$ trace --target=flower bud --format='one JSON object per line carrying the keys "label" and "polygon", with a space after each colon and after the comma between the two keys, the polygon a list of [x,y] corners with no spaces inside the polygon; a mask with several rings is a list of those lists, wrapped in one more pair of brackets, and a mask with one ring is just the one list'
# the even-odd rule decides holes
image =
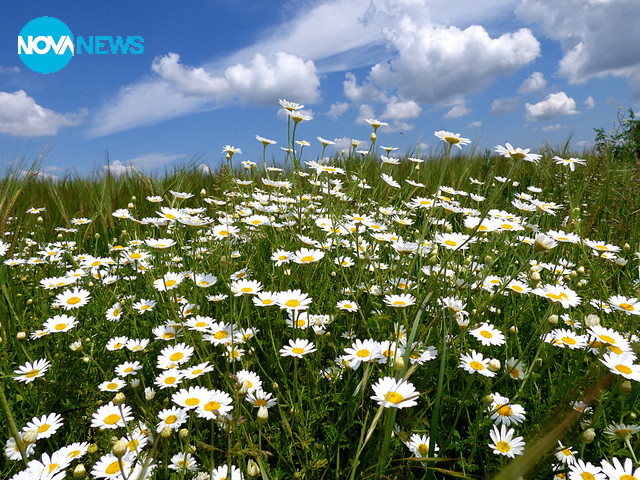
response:
{"label": "flower bud", "polygon": [[98,447],[97,444],[93,443],[94,444],[90,444],[87,448],[87,452],[90,454],[94,454],[98,451]]}
{"label": "flower bud", "polygon": [[628,262],[625,258],[619,257],[618,256],[615,260],[615,264],[619,266],[625,266]]}
{"label": "flower bud", "polygon": [[547,320],[548,324],[552,326],[554,326],[558,324],[559,316],[554,314],[555,315],[550,315]]}
{"label": "flower bud", "polygon": [[259,407],[257,416],[259,421],[266,421],[268,418],[268,411],[267,407],[262,406],[260,407]]}
{"label": "flower bud", "polygon": [[509,329],[510,334],[515,335],[518,333],[518,329],[517,326],[511,326]]}
{"label": "flower bud", "polygon": [[622,382],[620,386],[620,389],[623,394],[629,394],[632,390],[632,386],[630,381],[628,380],[626,380]]}
{"label": "flower bud", "polygon": [[99,233],[95,233],[94,236],[95,239],[99,239],[100,238],[100,234]]}
{"label": "flower bud", "polygon": [[40,215],[39,217],[37,217],[36,221],[39,223],[43,223],[44,220],[43,219]]}
{"label": "flower bud", "polygon": [[19,340],[24,340],[28,337],[27,336],[26,332],[22,331],[16,334],[16,339]]}
{"label": "flower bud", "polygon": [[188,438],[189,434],[189,430],[185,428],[181,428],[183,429],[180,429],[178,434],[180,439],[184,439]]}
{"label": "flower bud", "polygon": [[253,478],[258,477],[260,474],[260,470],[258,465],[253,459],[249,459],[247,465],[247,475]]}
{"label": "flower bud", "polygon": [[80,479],[85,477],[86,475],[86,470],[83,464],[78,464],[74,469],[72,474],[74,478],[76,478]]}
{"label": "flower bud", "polygon": [[493,372],[498,372],[501,368],[501,362],[497,359],[492,359],[489,361],[488,368],[489,370]]}
{"label": "flower bud", "polygon": [[593,428],[587,428],[582,434],[582,439],[583,443],[587,444],[592,443],[596,436],[595,431]]}
{"label": "flower bud", "polygon": [[532,281],[533,282],[537,283],[541,281],[541,277],[540,273],[536,272],[533,272],[530,277]]}
{"label": "flower bud", "polygon": [[28,430],[23,434],[22,439],[22,440],[25,445],[29,445],[35,443],[37,439],[37,434],[38,434],[37,430]]}
{"label": "flower bud", "polygon": [[154,389],[149,387],[146,387],[144,391],[145,398],[147,401],[151,401],[155,396],[156,393]]}
{"label": "flower bud", "polygon": [[78,352],[82,351],[83,346],[81,340],[77,340],[70,344],[69,347],[73,352]]}
{"label": "flower bud", "polygon": [[135,388],[139,387],[140,383],[140,379],[136,378],[134,378],[130,380],[130,386],[135,389]]}
{"label": "flower bud", "polygon": [[114,397],[112,401],[114,405],[119,406],[123,404],[126,400],[124,393],[120,392],[118,392]]}
{"label": "flower bud", "polygon": [[404,359],[402,355],[395,355],[394,359],[394,363],[393,366],[396,371],[400,371],[404,368],[405,364]]}
{"label": "flower bud", "polygon": [[113,445],[112,449],[112,453],[115,457],[120,458],[121,458],[127,453],[128,447],[127,440],[123,438],[121,438]]}
{"label": "flower bud", "polygon": [[172,433],[172,429],[168,427],[164,427],[160,434],[161,437],[166,439],[170,437]]}
{"label": "flower bud", "polygon": [[87,364],[91,361],[90,357],[89,357],[85,355],[86,356],[83,356],[81,360],[82,360],[84,364],[85,363]]}
{"label": "flower bud", "polygon": [[486,395],[483,399],[483,402],[487,405],[489,405],[493,403],[494,401],[494,397],[492,394],[488,394],[490,395]]}
{"label": "flower bud", "polygon": [[600,324],[600,317],[594,314],[590,314],[585,316],[584,320],[585,322],[585,326],[589,327],[594,326],[599,326]]}

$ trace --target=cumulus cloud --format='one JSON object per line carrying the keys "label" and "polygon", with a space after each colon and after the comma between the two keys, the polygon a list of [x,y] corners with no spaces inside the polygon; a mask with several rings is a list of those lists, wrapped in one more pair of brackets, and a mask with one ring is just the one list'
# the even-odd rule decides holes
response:
{"label": "cumulus cloud", "polygon": [[82,110],[76,113],[62,114],[41,106],[23,90],[19,90],[12,93],[6,92],[0,92],[0,133],[16,136],[43,136],[56,135],[61,128],[79,125],[87,114],[86,110]]}
{"label": "cumulus cloud", "polygon": [[150,170],[162,167],[174,161],[184,159],[186,155],[182,154],[173,154],[161,152],[152,152],[137,157],[125,160],[116,160],[108,164],[103,166],[104,170],[109,172],[114,175],[118,175],[143,170]]}
{"label": "cumulus cloud", "polygon": [[482,121],[474,121],[469,123],[465,126],[468,128],[478,128],[482,127],[483,124]]}
{"label": "cumulus cloud", "polygon": [[379,100],[383,100],[384,96],[379,90],[369,83],[365,83],[359,87],[357,84],[357,78],[353,73],[349,72],[345,74],[345,79],[343,82],[343,91],[345,96],[351,101],[358,104]]}
{"label": "cumulus cloud", "polygon": [[543,89],[547,84],[546,80],[541,72],[534,72],[522,83],[518,90],[518,94],[529,94]]}
{"label": "cumulus cloud", "polygon": [[558,124],[553,124],[551,125],[547,125],[542,127],[542,130],[546,132],[549,131],[554,131],[563,129],[568,127],[566,125]]}
{"label": "cumulus cloud", "polygon": [[396,89],[402,97],[420,102],[445,104],[458,103],[463,95],[483,89],[500,76],[512,74],[538,57],[540,53],[540,45],[529,29],[521,29],[514,33],[507,33],[493,39],[482,26],[473,25],[463,30],[454,26],[444,27],[432,24],[418,24],[405,14],[398,20],[394,28],[387,30],[388,42],[398,51],[394,59],[376,64],[371,70],[370,77],[373,84],[386,89]]}
{"label": "cumulus cloud", "polygon": [[401,100],[396,97],[394,97],[387,103],[386,108],[381,117],[386,120],[403,120],[417,117],[421,112],[421,108],[414,100]]}
{"label": "cumulus cloud", "polygon": [[495,99],[492,103],[491,108],[491,114],[499,115],[513,112],[519,107],[520,103],[520,97],[510,97],[506,98]]}
{"label": "cumulus cloud", "polygon": [[[640,2],[635,0],[564,0],[560,2],[556,0],[522,0],[516,11],[520,20],[539,25],[546,35],[560,43],[564,55],[559,64],[559,73],[564,76],[572,83],[581,83],[593,77],[613,75],[626,77],[636,93],[640,95],[640,29],[632,27],[640,24]],[[621,25],[630,26],[621,33],[620,29]]]}
{"label": "cumulus cloud", "polygon": [[336,102],[331,105],[328,111],[326,115],[336,119],[345,113],[349,108],[349,104],[345,102]]}
{"label": "cumulus cloud", "polygon": [[586,108],[591,109],[595,108],[595,101],[592,96],[588,96],[584,101]]}
{"label": "cumulus cloud", "polygon": [[560,116],[569,115],[578,113],[576,109],[576,103],[573,99],[569,97],[563,92],[559,92],[550,94],[543,100],[535,104],[525,103],[525,115],[528,120],[537,121],[541,121],[546,120]]}
{"label": "cumulus cloud", "polygon": [[166,55],[155,58],[152,64],[152,70],[171,85],[179,91],[187,95],[196,95],[209,96],[223,100],[230,97],[231,93],[229,84],[224,77],[217,77],[208,72],[203,68],[199,68],[187,66],[180,63],[180,56],[176,53],[171,52]]}
{"label": "cumulus cloud", "polygon": [[461,104],[453,106],[448,112],[443,115],[443,118],[450,119],[457,118],[469,114],[472,110],[465,105]]}

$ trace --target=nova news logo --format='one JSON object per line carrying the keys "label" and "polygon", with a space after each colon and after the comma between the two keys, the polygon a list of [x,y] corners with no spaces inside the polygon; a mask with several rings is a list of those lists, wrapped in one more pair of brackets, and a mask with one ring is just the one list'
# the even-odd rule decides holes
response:
{"label": "nova news logo", "polygon": [[66,66],[74,55],[91,54],[144,54],[144,39],[139,36],[86,36],[80,36],[74,37],[68,26],[63,22],[53,17],[39,17],[30,21],[23,27],[18,36],[18,54],[23,63],[31,70],[39,73],[46,74],[57,72]]}

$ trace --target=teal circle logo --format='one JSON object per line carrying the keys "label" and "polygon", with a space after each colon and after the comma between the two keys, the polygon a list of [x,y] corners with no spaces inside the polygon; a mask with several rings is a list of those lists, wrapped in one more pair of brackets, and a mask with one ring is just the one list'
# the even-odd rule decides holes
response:
{"label": "teal circle logo", "polygon": [[18,54],[23,63],[31,70],[39,73],[46,74],[57,72],[66,66],[74,55],[74,40],[72,32],[65,23],[53,17],[39,17],[30,21],[23,27],[18,36]]}

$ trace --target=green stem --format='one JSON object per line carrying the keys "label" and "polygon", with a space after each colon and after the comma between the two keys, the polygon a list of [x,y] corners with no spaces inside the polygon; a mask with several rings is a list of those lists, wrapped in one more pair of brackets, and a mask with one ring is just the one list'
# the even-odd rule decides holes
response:
{"label": "green stem", "polygon": [[0,382],[0,407],[7,423],[11,434],[14,439],[19,450],[25,467],[28,463],[27,458],[26,449],[16,425],[14,418],[12,414],[6,397],[4,393],[4,388],[2,382]]}

